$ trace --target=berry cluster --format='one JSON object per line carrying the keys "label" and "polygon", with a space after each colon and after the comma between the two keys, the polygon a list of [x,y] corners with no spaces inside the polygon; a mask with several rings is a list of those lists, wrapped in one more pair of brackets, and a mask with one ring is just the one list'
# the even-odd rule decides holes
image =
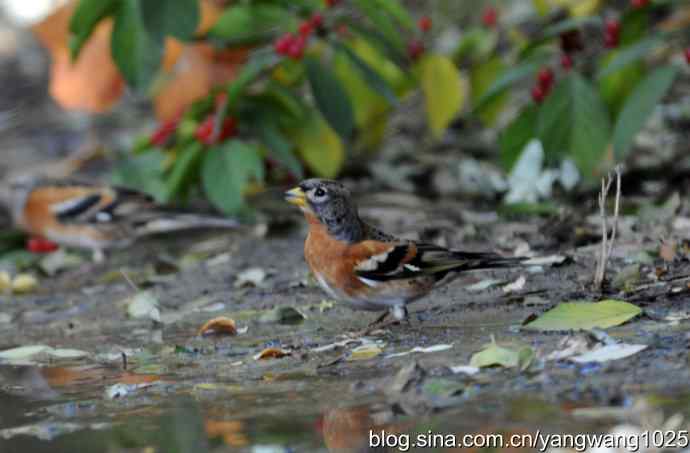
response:
{"label": "berry cluster", "polygon": [[219,129],[217,136],[214,136],[214,131],[216,120],[215,115],[209,114],[203,122],[198,127],[195,132],[195,137],[197,140],[205,145],[212,145],[216,143],[222,142],[232,137],[237,135],[237,120],[233,117],[226,117]]}
{"label": "berry cluster", "polygon": [[38,237],[32,237],[26,242],[26,247],[29,252],[38,254],[41,253],[51,253],[58,250],[59,246],[55,243],[46,239]]}
{"label": "berry cluster", "polygon": [[170,139],[176,131],[178,127],[180,119],[178,116],[177,118],[167,121],[161,124],[152,134],[149,139],[151,144],[158,147],[166,147],[170,143]]}
{"label": "berry cluster", "polygon": [[[409,58],[414,61],[418,59],[423,55],[426,50],[424,43],[418,39],[414,38],[409,40],[407,44],[407,53]],[[422,16],[418,21],[417,25],[419,29],[422,33],[426,33],[430,31],[433,24],[431,18],[428,16]]]}
{"label": "berry cluster", "polygon": [[606,48],[614,48],[619,45],[620,33],[620,22],[616,20],[608,20],[605,22],[604,35],[604,44]]}
{"label": "berry cluster", "polygon": [[690,47],[689,47],[684,50],[684,54],[686,62],[690,65]]}
{"label": "berry cluster", "polygon": [[648,5],[649,4],[649,0],[631,0],[631,6],[636,9],[642,8]]}
{"label": "berry cluster", "polygon": [[322,30],[324,25],[324,20],[323,15],[319,13],[314,13],[310,19],[302,22],[298,29],[298,33],[294,34],[289,32],[284,34],[274,42],[274,49],[277,54],[285,56],[297,60],[302,58],[309,38],[315,30]]}
{"label": "berry cluster", "polygon": [[537,76],[537,84],[533,88],[531,92],[533,100],[537,103],[541,103],[550,92],[553,86],[555,78],[552,70],[548,67],[540,70]]}

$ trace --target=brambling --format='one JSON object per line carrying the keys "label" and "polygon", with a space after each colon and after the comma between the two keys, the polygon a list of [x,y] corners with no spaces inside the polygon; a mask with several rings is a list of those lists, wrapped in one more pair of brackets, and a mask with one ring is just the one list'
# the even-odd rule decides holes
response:
{"label": "brambling", "polygon": [[61,245],[92,250],[96,262],[104,259],[104,250],[127,247],[141,236],[195,228],[233,228],[239,225],[235,220],[167,210],[158,204],[148,195],[129,189],[74,180],[54,180],[26,175],[12,179],[0,194],[0,199],[9,210],[13,223],[28,234],[42,237]]}
{"label": "brambling", "polygon": [[397,321],[407,318],[406,305],[425,296],[450,274],[474,270],[506,267],[518,265],[524,258],[507,258],[494,253],[480,253],[451,250],[432,244],[399,239],[383,232],[361,220],[356,206],[348,189],[339,182],[321,179],[307,179],[286,193],[286,200],[300,208],[305,215],[309,228],[304,248],[305,258],[318,283],[331,297],[345,302],[356,309],[375,311],[386,311],[376,322],[381,321],[390,312]]}

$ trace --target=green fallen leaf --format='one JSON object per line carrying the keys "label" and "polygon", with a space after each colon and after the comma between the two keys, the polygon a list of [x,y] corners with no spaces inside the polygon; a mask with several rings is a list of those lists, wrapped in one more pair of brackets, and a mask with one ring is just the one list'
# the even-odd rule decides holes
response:
{"label": "green fallen leaf", "polygon": [[606,328],[619,325],[633,318],[641,313],[641,309],[634,305],[623,301],[611,300],[605,300],[597,303],[587,302],[573,302],[563,303],[545,313],[537,319],[527,324],[525,328],[531,330],[551,331],[568,330],[586,330],[594,328]]}
{"label": "green fallen leaf", "polygon": [[481,350],[473,355],[470,361],[470,367],[481,368],[495,366],[501,366],[507,368],[513,368],[517,367],[521,370],[528,368],[534,358],[535,354],[531,347],[527,346],[521,347],[516,347],[500,346],[494,340]]}

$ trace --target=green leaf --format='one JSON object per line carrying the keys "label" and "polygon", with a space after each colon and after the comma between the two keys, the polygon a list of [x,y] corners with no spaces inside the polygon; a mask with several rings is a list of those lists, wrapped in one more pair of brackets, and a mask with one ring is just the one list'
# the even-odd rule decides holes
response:
{"label": "green leaf", "polygon": [[536,136],[536,130],[539,117],[539,107],[533,104],[527,107],[500,133],[499,142],[501,161],[505,169],[509,171],[513,166],[527,143]]}
{"label": "green leaf", "polygon": [[400,51],[404,48],[402,39],[399,31],[384,9],[383,9],[378,5],[379,1],[365,0],[353,0],[357,7],[371,22],[382,35]]}
{"label": "green leaf", "polygon": [[657,69],[639,83],[627,100],[617,119],[613,134],[613,140],[615,155],[618,160],[624,158],[635,136],[644,125],[656,106],[669,90],[677,74],[675,67],[668,66]]}
{"label": "green leaf", "polygon": [[260,123],[256,125],[257,133],[269,150],[270,156],[292,173],[298,179],[302,179],[304,175],[302,166],[294,154],[292,145],[276,125],[274,122],[265,117]]}
{"label": "green leaf", "polygon": [[[501,75],[505,69],[505,65],[500,57],[494,57],[472,67],[470,71],[471,98],[474,105]],[[485,103],[482,108],[475,111],[485,125],[489,126],[493,125],[496,119],[504,107],[508,99],[507,94],[505,92],[498,96],[494,97],[491,102]]]}
{"label": "green leaf", "polygon": [[88,39],[99,22],[108,16],[114,13],[117,5],[117,0],[80,0],[70,20],[69,29],[71,35],[69,44],[71,60],[75,60],[84,44]]}
{"label": "green leaf", "polygon": [[619,325],[639,315],[642,311],[639,307],[626,302],[614,300],[605,300],[597,303],[587,302],[574,302],[562,303],[545,313],[537,319],[525,325],[524,329],[547,331],[578,330],[586,330],[596,328],[607,328]]}
{"label": "green leaf", "polygon": [[306,118],[299,128],[290,131],[290,137],[296,145],[298,154],[313,173],[320,177],[333,178],[337,176],[345,161],[345,152],[342,143],[334,132],[317,112],[312,112],[309,118]]}
{"label": "green leaf", "polygon": [[322,65],[319,61],[310,57],[305,59],[307,74],[316,105],[330,125],[340,136],[344,141],[348,141],[352,136],[354,129],[354,114],[353,109],[346,91],[340,82],[331,70]]}
{"label": "green leaf", "polygon": [[214,25],[208,32],[208,37],[219,39],[231,44],[252,44],[270,38],[290,23],[292,17],[286,9],[275,5],[260,3],[240,4],[225,9],[223,13]]}
{"label": "green leaf", "polygon": [[663,40],[658,36],[654,36],[624,48],[616,52],[615,57],[598,72],[597,78],[601,79],[606,76],[631,64],[642,59],[653,50],[662,44],[663,44]]}
{"label": "green leaf", "polygon": [[366,81],[374,92],[379,94],[385,98],[390,105],[397,105],[397,97],[386,80],[367,63],[361,58],[351,49],[348,46],[337,41],[334,41],[335,48],[340,51],[351,61],[353,66],[360,72],[364,81]]}
{"label": "green leaf", "polygon": [[[602,98],[606,102],[613,119],[617,116],[621,109],[623,104],[634,88],[644,75],[646,69],[643,61],[639,60],[597,79],[598,88]],[[615,49],[602,57],[599,65],[602,69],[618,55]]]}
{"label": "green leaf", "polygon": [[218,209],[227,214],[238,214],[244,207],[244,193],[250,181],[264,181],[264,168],[262,159],[257,148],[246,143],[236,140],[231,140],[219,146],[210,149],[206,152],[202,166],[202,182],[204,190],[208,198]]}
{"label": "green leaf", "polygon": [[385,36],[377,30],[367,26],[358,21],[345,21],[351,30],[361,38],[365,40],[371,45],[382,55],[398,66],[401,70],[405,69],[408,61],[408,57],[402,48],[398,47]]}
{"label": "green leaf", "polygon": [[264,51],[258,51],[253,53],[251,58],[247,63],[243,65],[239,73],[227,89],[228,101],[228,106],[234,106],[246,87],[254,81],[262,72],[278,62],[279,60],[272,50],[270,52]]}
{"label": "green leaf", "polygon": [[450,59],[444,56],[431,54],[424,57],[421,63],[421,86],[425,96],[426,108],[429,124],[434,136],[440,137],[450,123],[459,113],[464,105],[466,94],[466,83],[461,74]]}
{"label": "green leaf", "polygon": [[475,27],[463,33],[457,47],[453,53],[453,58],[456,62],[473,61],[481,61],[491,56],[498,42],[498,34],[484,27]]}
{"label": "green leaf", "polygon": [[481,110],[486,105],[502,94],[515,83],[525,78],[532,76],[537,73],[543,62],[539,61],[531,62],[519,65],[506,71],[492,83],[490,87],[485,90],[480,97],[474,104],[474,112]]}
{"label": "green leaf", "polygon": [[400,24],[409,29],[414,29],[415,27],[414,23],[409,13],[401,4],[398,0],[371,0],[374,5],[384,11],[397,20]]}
{"label": "green leaf", "polygon": [[529,346],[519,347],[503,347],[492,341],[481,350],[473,355],[470,360],[470,366],[480,368],[495,366],[501,366],[507,368],[512,368],[519,367],[520,371],[526,369],[531,363],[535,356],[534,351]]}
{"label": "green leaf", "polygon": [[187,40],[192,38],[199,24],[200,16],[199,0],[144,0],[140,2],[142,11],[143,21],[147,30],[151,35],[161,37],[171,35],[182,40]]}
{"label": "green leaf", "polygon": [[172,171],[166,180],[166,201],[170,201],[182,195],[187,191],[197,175],[203,156],[203,145],[197,141],[193,141],[186,147],[178,151]]}
{"label": "green leaf", "polygon": [[147,31],[143,21],[143,17],[139,0],[120,0],[111,39],[111,52],[117,66],[124,78],[133,87],[141,91],[148,88],[156,75],[161,62],[164,45],[162,37],[152,35]]}
{"label": "green leaf", "polygon": [[113,184],[125,187],[147,193],[154,197],[157,201],[161,202],[165,200],[167,195],[167,189],[163,177],[164,162],[166,158],[165,154],[155,147],[143,153],[126,159],[117,165],[114,170],[111,177]]}
{"label": "green leaf", "polygon": [[552,161],[560,159],[565,156],[571,157],[585,178],[591,180],[595,175],[595,170],[599,166],[610,139],[610,120],[604,103],[588,81],[578,74],[574,72],[560,81],[541,107],[537,129],[537,133],[542,142],[546,156]]}
{"label": "green leaf", "polygon": [[556,37],[565,32],[582,28],[586,26],[598,26],[602,24],[602,18],[595,16],[591,16],[587,17],[576,17],[563,20],[544,29],[541,36],[545,39]]}

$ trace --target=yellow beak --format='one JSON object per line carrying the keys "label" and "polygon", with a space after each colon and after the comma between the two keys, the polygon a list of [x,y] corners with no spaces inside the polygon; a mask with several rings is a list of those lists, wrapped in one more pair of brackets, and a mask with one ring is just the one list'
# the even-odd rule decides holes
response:
{"label": "yellow beak", "polygon": [[285,193],[285,198],[288,203],[301,207],[306,206],[306,195],[303,190],[299,187],[295,187]]}

